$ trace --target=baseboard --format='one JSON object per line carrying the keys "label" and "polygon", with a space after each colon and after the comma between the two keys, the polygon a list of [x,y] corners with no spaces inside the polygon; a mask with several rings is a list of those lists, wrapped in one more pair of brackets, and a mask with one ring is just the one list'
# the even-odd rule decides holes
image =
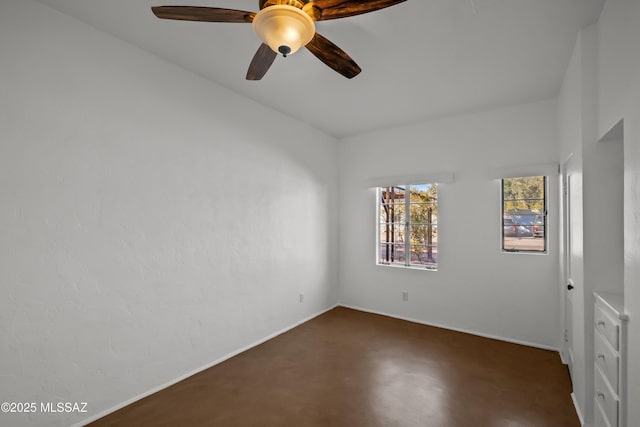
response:
{"label": "baseboard", "polygon": [[280,330],[219,358],[211,362],[206,365],[189,372],[179,377],[154,388],[112,407],[82,421],[74,424],[70,427],[82,427],[122,408],[171,386],[196,374],[221,363],[237,355],[261,344],[293,329],[337,307],[338,303],[326,309],[312,315],[290,326],[284,328]]}
{"label": "baseboard", "polygon": [[568,365],[568,361],[566,359],[564,355],[564,351],[560,350],[559,352],[561,360],[561,361],[564,365]]}
{"label": "baseboard", "polygon": [[512,339],[465,329],[453,327],[449,326],[406,317],[374,310],[364,308],[355,306],[351,306],[343,304],[338,304],[339,306],[359,311],[371,313],[416,323],[464,333],[511,343],[547,350],[554,351],[560,353],[558,348],[525,341]]}
{"label": "baseboard", "polygon": [[588,426],[585,423],[584,418],[581,411],[576,398],[575,393],[571,393],[571,398],[579,420],[581,426],[586,427]]}

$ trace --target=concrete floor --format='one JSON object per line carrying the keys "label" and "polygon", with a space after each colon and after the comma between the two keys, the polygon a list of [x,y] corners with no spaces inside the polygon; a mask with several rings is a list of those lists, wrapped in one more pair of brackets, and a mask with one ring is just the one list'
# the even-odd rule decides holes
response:
{"label": "concrete floor", "polygon": [[570,396],[571,388],[569,376],[557,353],[417,324],[339,307],[263,344],[94,422],[92,426],[334,426],[509,427],[580,427]]}

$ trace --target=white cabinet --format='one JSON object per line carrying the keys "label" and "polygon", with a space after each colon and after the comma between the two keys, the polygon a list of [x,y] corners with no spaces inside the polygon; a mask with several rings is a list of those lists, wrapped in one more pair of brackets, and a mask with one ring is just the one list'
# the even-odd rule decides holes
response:
{"label": "white cabinet", "polygon": [[594,375],[595,427],[627,427],[625,398],[626,394],[626,331],[628,318],[624,313],[623,299],[622,294],[603,292],[595,292],[594,323]]}

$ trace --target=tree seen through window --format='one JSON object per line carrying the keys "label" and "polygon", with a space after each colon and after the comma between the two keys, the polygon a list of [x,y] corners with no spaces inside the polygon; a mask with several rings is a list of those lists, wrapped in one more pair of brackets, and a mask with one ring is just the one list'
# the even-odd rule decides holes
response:
{"label": "tree seen through window", "polygon": [[[437,184],[412,184],[383,187],[378,189],[379,203],[378,263],[388,265],[417,266],[432,269],[437,269],[438,260],[437,243],[438,238],[437,223],[438,210],[437,197]],[[407,188],[409,195],[407,198]]]}

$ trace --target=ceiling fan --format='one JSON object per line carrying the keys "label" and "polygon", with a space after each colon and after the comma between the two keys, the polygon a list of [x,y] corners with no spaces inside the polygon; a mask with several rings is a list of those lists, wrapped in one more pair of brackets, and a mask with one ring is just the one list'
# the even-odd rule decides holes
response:
{"label": "ceiling fan", "polygon": [[256,34],[262,42],[251,62],[246,76],[246,80],[260,80],[268,70],[279,52],[285,57],[296,52],[303,45],[322,62],[345,77],[351,79],[360,73],[361,69],[348,54],[326,38],[315,32],[315,21],[343,18],[371,12],[401,3],[407,0],[259,0],[260,12],[254,12],[222,8],[187,6],[164,6],[152,7],[152,11],[158,18],[175,20],[238,23],[251,23]]}

